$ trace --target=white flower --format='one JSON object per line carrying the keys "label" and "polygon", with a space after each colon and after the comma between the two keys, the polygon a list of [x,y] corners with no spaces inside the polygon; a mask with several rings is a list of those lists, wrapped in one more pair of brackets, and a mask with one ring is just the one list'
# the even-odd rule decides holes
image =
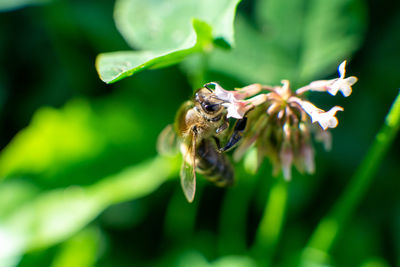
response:
{"label": "white flower", "polygon": [[242,119],[246,112],[246,102],[238,99],[236,93],[235,95],[235,91],[228,91],[222,88],[219,84],[215,83],[215,90],[214,92],[218,99],[225,101],[222,105],[227,108],[227,118],[231,117],[237,119]]}
{"label": "white flower", "polygon": [[[266,101],[267,97],[266,95],[258,95],[251,98],[247,100],[241,100],[247,97],[247,90],[233,91],[229,91],[222,88],[217,82],[212,82],[205,85],[211,84],[215,86],[214,92],[217,98],[223,101],[222,105],[227,108],[227,118],[242,119],[249,110],[254,107]],[[253,89],[252,87],[248,90]]]}
{"label": "white flower", "polygon": [[352,92],[351,86],[357,82],[357,77],[353,76],[345,78],[346,69],[345,71],[346,61],[343,61],[338,68],[339,78],[334,79],[330,80],[321,80],[312,82],[308,85],[301,88],[296,91],[297,95],[303,93],[307,91],[326,91],[332,95],[336,95],[339,90],[344,95],[342,96],[348,97]]}
{"label": "white flower", "polygon": [[311,118],[312,123],[317,122],[319,123],[321,127],[325,130],[328,128],[334,128],[338,125],[338,121],[336,117],[335,116],[337,111],[343,111],[343,108],[339,106],[336,106],[330,109],[329,111],[325,112],[325,111],[318,108],[311,103],[307,101],[301,101],[301,104],[300,104],[303,109]]}
{"label": "white flower", "polygon": [[247,110],[246,107],[246,103],[243,101],[237,101],[233,100],[232,102],[228,103],[224,103],[223,106],[225,106],[227,109],[227,118],[231,118],[230,117],[237,119],[242,119],[244,116]]}
{"label": "white flower", "polygon": [[343,108],[339,106],[332,107],[329,111],[317,114],[315,114],[312,118],[312,122],[313,122],[317,121],[324,130],[325,130],[328,128],[334,128],[338,125],[338,121],[336,117],[335,116],[337,111],[343,111]]}
{"label": "white flower", "polygon": [[235,98],[232,93],[231,91],[228,91],[222,88],[219,84],[215,82],[212,82],[205,85],[205,86],[209,84],[214,85],[215,87],[214,92],[218,99],[230,102],[231,100]]}
{"label": "white flower", "polygon": [[237,94],[235,94],[235,91],[229,91],[222,88],[218,83],[214,82],[211,82],[203,86],[211,85],[215,85],[214,93],[219,100],[223,101],[222,105],[227,108],[227,118],[231,118],[230,117],[238,119],[242,119],[245,113],[244,109],[246,105],[239,99]]}
{"label": "white flower", "polygon": [[334,79],[332,84],[327,86],[327,91],[332,95],[336,95],[338,91],[342,91],[341,92],[345,97],[349,96],[352,92],[352,90],[351,86],[357,82],[357,78],[353,76],[344,79],[346,70],[345,71],[346,61],[344,61],[339,65],[338,69],[339,77],[340,78]]}

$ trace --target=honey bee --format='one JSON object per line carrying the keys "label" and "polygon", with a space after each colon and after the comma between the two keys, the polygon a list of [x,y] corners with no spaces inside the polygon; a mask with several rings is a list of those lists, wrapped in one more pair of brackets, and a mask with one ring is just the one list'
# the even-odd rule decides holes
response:
{"label": "honey bee", "polygon": [[226,145],[222,149],[220,146],[220,140],[226,138],[229,127],[229,123],[226,109],[223,105],[224,101],[217,98],[212,89],[207,84],[195,92],[194,97],[190,100],[183,103],[176,115],[174,125],[168,125],[161,133],[158,140],[158,150],[162,155],[171,150],[171,145],[176,144],[179,148],[183,156],[182,166],[180,171],[181,185],[188,202],[192,202],[194,198],[196,186],[196,171],[201,174],[208,180],[221,187],[233,185],[234,180],[234,173],[233,168],[229,160],[223,152],[231,148],[238,142],[245,127],[246,122],[246,118],[237,121],[232,133]]}

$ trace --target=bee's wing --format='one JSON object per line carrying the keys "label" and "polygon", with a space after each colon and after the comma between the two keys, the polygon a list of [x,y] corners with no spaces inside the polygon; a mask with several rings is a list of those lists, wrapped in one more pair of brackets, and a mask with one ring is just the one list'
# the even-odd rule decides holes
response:
{"label": "bee's wing", "polygon": [[177,136],[173,128],[173,124],[168,124],[162,131],[159,135],[158,137],[157,144],[157,150],[160,155],[172,155],[177,153],[178,152],[177,148],[178,140]]}
{"label": "bee's wing", "polygon": [[[180,172],[182,188],[187,199],[190,204],[194,199],[195,192],[196,186],[196,172],[195,174],[196,166],[195,158],[196,152],[196,139],[194,133],[189,141],[188,139],[190,145],[187,149],[185,155],[183,155],[183,161]],[[190,160],[191,164],[187,161]]]}

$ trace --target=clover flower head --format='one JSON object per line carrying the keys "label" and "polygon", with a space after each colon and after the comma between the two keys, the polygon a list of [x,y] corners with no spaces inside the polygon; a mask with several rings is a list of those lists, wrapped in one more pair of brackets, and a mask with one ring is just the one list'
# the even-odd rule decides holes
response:
{"label": "clover flower head", "polygon": [[351,87],[358,79],[353,76],[345,78],[345,70],[346,60],[338,67],[339,79],[315,81],[294,91],[290,90],[290,81],[282,80],[282,86],[270,86],[254,84],[232,91],[227,91],[215,83],[215,95],[225,103],[223,104],[227,109],[227,117],[240,119],[247,115],[248,119],[247,126],[242,142],[235,151],[233,156],[235,160],[239,160],[251,146],[256,146],[258,163],[259,165],[264,157],[268,157],[274,166],[274,174],[282,172],[284,179],[291,180],[293,164],[299,171],[311,174],[315,171],[314,152],[312,145],[312,136],[315,136],[316,140],[323,142],[326,150],[331,148],[331,136],[328,129],[337,127],[338,123],[336,113],[344,109],[337,105],[326,111],[319,108],[309,101],[305,99],[304,92],[309,91],[325,91],[334,96],[339,90],[345,96],[349,96],[352,91]]}

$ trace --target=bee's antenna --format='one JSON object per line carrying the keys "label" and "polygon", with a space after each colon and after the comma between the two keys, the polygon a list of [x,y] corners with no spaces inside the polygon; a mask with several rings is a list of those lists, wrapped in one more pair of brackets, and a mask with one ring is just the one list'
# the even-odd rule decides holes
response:
{"label": "bee's antenna", "polygon": [[212,92],[213,92],[213,89],[209,87],[211,86],[211,85],[215,87],[219,84],[215,82],[210,82],[205,84],[204,85],[205,89],[206,88]]}
{"label": "bee's antenna", "polygon": [[204,85],[204,88],[208,89],[210,92],[214,92],[213,91],[209,86],[212,84],[210,83],[208,83]]}
{"label": "bee's antenna", "polygon": [[211,95],[210,97],[220,101],[222,102],[218,104],[229,103],[231,103],[229,101],[218,98],[216,95]]}

